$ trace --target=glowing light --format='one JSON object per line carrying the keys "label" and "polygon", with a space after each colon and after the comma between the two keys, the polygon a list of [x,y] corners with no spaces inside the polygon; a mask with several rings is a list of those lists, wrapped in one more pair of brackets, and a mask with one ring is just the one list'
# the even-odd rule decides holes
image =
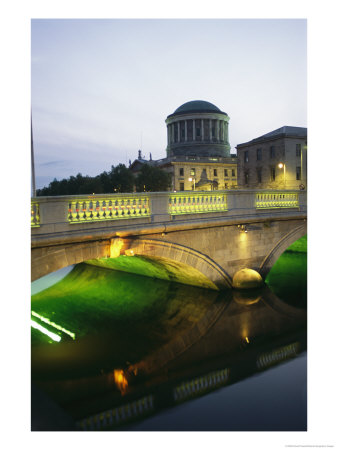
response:
{"label": "glowing light", "polygon": [[121,392],[123,394],[124,394],[128,386],[128,382],[124,374],[123,370],[114,370],[114,380],[117,387]]}
{"label": "glowing light", "polygon": [[59,342],[61,341],[61,337],[60,336],[56,334],[51,332],[37,323],[35,321],[31,320],[31,326],[44,334],[48,336],[53,340],[57,342]]}
{"label": "glowing light", "polygon": [[246,342],[249,343],[249,341],[248,337],[245,337]]}
{"label": "glowing light", "polygon": [[113,239],[111,240],[110,251],[110,258],[114,258],[119,257],[121,252],[121,248],[123,247],[123,240],[118,238],[119,239]]}
{"label": "glowing light", "polygon": [[[75,340],[75,334],[55,323],[33,311],[32,310],[31,314],[39,319],[43,322],[57,329],[58,330],[63,332],[68,335],[74,340]],[[58,339],[61,340],[61,339],[62,338]],[[34,323],[36,323],[35,321]]]}
{"label": "glowing light", "polygon": [[279,163],[278,166],[281,170],[284,166],[284,164],[283,163]]}

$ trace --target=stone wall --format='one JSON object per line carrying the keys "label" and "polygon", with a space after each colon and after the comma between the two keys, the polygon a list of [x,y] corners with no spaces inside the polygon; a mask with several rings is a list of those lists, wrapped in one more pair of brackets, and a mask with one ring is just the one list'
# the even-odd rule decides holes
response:
{"label": "stone wall", "polygon": [[[252,143],[244,144],[237,148],[238,166],[238,186],[246,188],[271,189],[299,189],[299,185],[303,183],[306,188],[307,178],[306,174],[307,168],[307,153],[305,145],[305,138],[279,137],[281,138]],[[300,181],[296,179],[296,166],[302,166],[302,176]],[[301,144],[302,151],[301,156],[296,156],[296,144]],[[275,167],[275,180],[271,180],[271,169]],[[259,184],[257,170],[261,170],[262,181]],[[261,149],[261,160],[257,160],[257,149]],[[270,157],[270,148],[274,146],[274,157]],[[277,167],[279,163],[285,164],[285,177],[284,174],[284,168]],[[249,175],[248,183],[245,182],[245,175],[246,171]],[[245,152],[248,151],[248,162],[245,162]]]}

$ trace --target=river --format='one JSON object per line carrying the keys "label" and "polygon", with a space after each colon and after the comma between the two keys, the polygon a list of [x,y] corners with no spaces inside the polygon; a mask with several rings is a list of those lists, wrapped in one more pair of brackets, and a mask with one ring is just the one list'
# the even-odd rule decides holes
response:
{"label": "river", "polygon": [[[32,283],[32,429],[55,429],[137,431],[306,431],[307,423],[306,237],[286,251],[272,269],[263,288],[245,293],[236,291],[219,292],[97,267],[84,263],[68,268]],[[40,415],[44,401],[50,405],[50,416]]]}

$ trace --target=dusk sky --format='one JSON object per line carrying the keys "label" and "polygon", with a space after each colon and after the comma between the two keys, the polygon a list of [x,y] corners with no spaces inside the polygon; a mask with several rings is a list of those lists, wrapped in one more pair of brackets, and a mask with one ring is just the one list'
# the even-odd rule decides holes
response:
{"label": "dusk sky", "polygon": [[205,100],[213,103],[230,116],[229,134],[232,153],[237,145],[285,125],[307,127],[307,67],[306,19],[129,19],[35,19],[31,21],[32,106],[33,128],[37,188],[46,185],[55,178],[59,179],[80,173],[95,175],[120,163],[128,164],[129,159],[135,160],[139,148],[146,158],[160,159],[164,157],[167,141],[165,120],[179,105],[191,100]]}

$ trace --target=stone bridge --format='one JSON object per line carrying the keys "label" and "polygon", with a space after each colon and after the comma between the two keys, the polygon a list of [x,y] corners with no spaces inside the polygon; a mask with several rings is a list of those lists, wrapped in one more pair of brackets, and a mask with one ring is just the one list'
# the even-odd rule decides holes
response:
{"label": "stone bridge", "polygon": [[306,234],[307,203],[306,191],[238,190],[205,192],[174,192],[88,195],[32,198],[31,207],[31,259],[32,281],[64,267],[86,261],[97,265],[215,289],[231,288],[234,274],[244,268],[254,269],[264,278],[280,255],[295,241]]}

